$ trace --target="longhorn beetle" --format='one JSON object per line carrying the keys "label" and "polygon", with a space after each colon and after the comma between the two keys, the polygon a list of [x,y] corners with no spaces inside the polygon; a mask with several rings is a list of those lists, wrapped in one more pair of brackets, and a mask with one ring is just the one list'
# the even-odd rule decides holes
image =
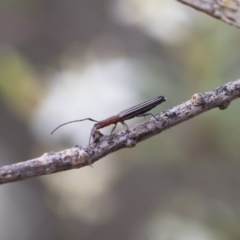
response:
{"label": "longhorn beetle", "polygon": [[99,121],[95,120],[91,118],[87,118],[83,119],[70,121],[62,124],[56,128],[50,133],[52,134],[58,129],[63,126],[71,123],[83,121],[87,120],[91,121],[96,122],[93,127],[91,131],[90,140],[89,138],[89,143],[90,145],[92,134],[93,136],[94,131],[108,126],[112,124],[114,124],[114,126],[111,132],[111,135],[119,122],[123,125],[124,128],[128,130],[128,126],[126,125],[125,121],[131,119],[135,117],[145,117],[149,115],[153,116],[157,121],[158,119],[152,114],[147,112],[149,111],[153,108],[162,103],[166,101],[166,98],[163,96],[157,96],[157,97],[150,99],[132,107],[120,112],[116,115],[110,117],[106,119]]}

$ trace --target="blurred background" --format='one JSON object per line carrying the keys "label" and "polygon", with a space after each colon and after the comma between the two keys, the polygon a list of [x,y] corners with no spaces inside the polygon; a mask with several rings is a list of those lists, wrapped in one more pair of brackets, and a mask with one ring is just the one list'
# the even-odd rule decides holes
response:
{"label": "blurred background", "polygon": [[[212,90],[220,85],[239,78],[240,44],[240,30],[174,1],[164,0],[119,0],[109,1],[89,0],[49,1],[31,0],[1,0],[0,5],[0,166],[14,163],[37,157],[46,152],[62,150],[77,145],[86,145],[93,122],[83,122],[66,126],[51,136],[50,132],[58,125],[66,121],[89,117],[100,120],[155,96],[163,95],[169,100],[151,112],[155,114],[191,98],[194,93]],[[240,182],[239,143],[240,139],[239,118],[239,101],[235,100],[226,111],[213,110],[164,132],[139,144],[135,148],[122,150],[108,156],[94,164],[93,168],[87,167],[0,186],[0,240],[33,240],[76,239],[120,240],[124,239],[139,240],[211,240],[240,239]],[[145,120],[138,118],[127,122],[129,127]],[[111,128],[102,129],[103,134],[110,134]],[[121,125],[115,131],[123,130]]]}

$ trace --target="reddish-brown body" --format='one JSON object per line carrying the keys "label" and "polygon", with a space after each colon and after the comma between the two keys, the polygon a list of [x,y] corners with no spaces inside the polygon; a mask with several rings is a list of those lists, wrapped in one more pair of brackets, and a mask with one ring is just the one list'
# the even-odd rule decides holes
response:
{"label": "reddish-brown body", "polygon": [[126,125],[124,121],[127,120],[131,119],[135,117],[139,117],[141,116],[145,117],[149,115],[153,116],[157,121],[158,119],[152,114],[147,112],[149,111],[153,108],[162,103],[166,101],[166,98],[162,96],[158,96],[158,97],[153,98],[132,107],[123,111],[116,115],[108,118],[104,120],[100,121],[95,120],[91,118],[88,118],[77,120],[67,122],[60,125],[51,132],[51,134],[57,130],[59,128],[65,125],[70,123],[83,121],[88,120],[95,122],[96,122],[91,132],[89,143],[90,144],[91,137],[92,137],[96,129],[97,130],[106,127],[112,124],[114,124],[114,126],[111,132],[111,135],[120,121],[126,130],[128,130],[128,126]]}
{"label": "reddish-brown body", "polygon": [[97,122],[94,126],[95,129],[100,129],[108,126],[112,124],[118,124],[116,123],[121,122],[121,118],[117,115],[110,117],[104,120]]}

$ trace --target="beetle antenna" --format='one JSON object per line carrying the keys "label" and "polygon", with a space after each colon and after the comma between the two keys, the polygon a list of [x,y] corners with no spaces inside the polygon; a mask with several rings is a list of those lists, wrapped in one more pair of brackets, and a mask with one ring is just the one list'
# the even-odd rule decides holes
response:
{"label": "beetle antenna", "polygon": [[79,122],[87,120],[95,122],[99,122],[98,121],[91,118],[84,118],[86,119],[75,120],[67,122],[64,123],[55,128],[51,133],[51,135],[57,130],[61,127],[68,124],[72,123]]}

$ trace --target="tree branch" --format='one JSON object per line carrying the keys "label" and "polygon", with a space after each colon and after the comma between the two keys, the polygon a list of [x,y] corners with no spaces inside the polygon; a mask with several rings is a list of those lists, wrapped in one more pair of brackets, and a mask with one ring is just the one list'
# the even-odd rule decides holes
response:
{"label": "tree branch", "polygon": [[231,25],[233,25],[239,28],[240,28],[240,0],[176,0],[191,7],[197,10],[204,12],[213,17],[221,20]]}
{"label": "tree branch", "polygon": [[45,153],[41,157],[18,163],[1,167],[0,170],[0,184],[21,180],[42,175],[50,174],[71,169],[80,168],[93,163],[107,155],[120,149],[134,147],[137,143],[149,138],[165,130],[207,111],[214,108],[226,109],[232,100],[240,97],[240,79],[221,86],[212,91],[194,94],[191,99],[170,109],[164,111],[157,115],[158,121],[154,118],[151,118],[143,123],[137,125],[129,130],[125,130],[113,135],[107,136],[102,135],[99,131],[95,132],[93,137],[94,141],[90,146],[78,146],[58,152]]}

